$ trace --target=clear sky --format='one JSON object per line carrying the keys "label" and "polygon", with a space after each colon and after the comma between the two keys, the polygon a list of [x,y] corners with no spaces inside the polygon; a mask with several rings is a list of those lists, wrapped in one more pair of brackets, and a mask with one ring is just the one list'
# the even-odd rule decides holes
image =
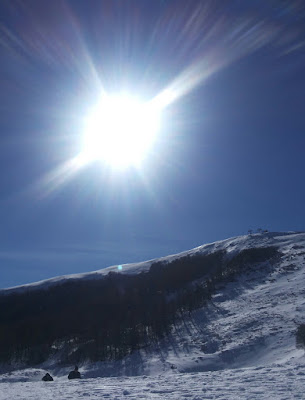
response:
{"label": "clear sky", "polygon": [[[0,5],[0,286],[7,287],[65,274],[93,271],[110,265],[139,261],[175,253],[209,242],[246,233],[250,229],[264,228],[272,231],[305,230],[305,3],[297,0],[215,0],[211,1],[185,0],[70,0],[3,0]],[[159,127],[152,145],[139,165],[117,166],[100,159],[75,167],[74,159],[81,151],[87,118],[103,93],[116,94],[123,92],[148,102],[157,99],[163,103]],[[118,145],[118,160],[124,155]],[[118,109],[117,124],[121,117]]]}

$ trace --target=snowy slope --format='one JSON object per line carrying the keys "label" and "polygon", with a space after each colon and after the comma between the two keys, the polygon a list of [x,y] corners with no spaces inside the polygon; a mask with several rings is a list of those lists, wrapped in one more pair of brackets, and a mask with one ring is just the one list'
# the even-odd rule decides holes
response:
{"label": "snowy slope", "polygon": [[188,371],[270,365],[274,363],[282,364],[303,355],[303,350],[296,350],[295,333],[298,324],[305,323],[305,234],[277,236],[272,238],[273,243],[277,243],[284,256],[267,277],[261,269],[240,277],[236,282],[229,283],[224,289],[220,289],[213,297],[213,302],[209,305],[208,310],[199,310],[192,315],[193,329],[191,335],[187,336],[188,348],[192,347],[192,358],[181,364],[181,370]]}
{"label": "snowy slope", "polygon": [[[109,398],[114,399],[180,399],[189,398],[193,400],[208,399],[300,399],[305,398],[305,363],[304,350],[296,348],[295,334],[298,324],[305,322],[305,233],[267,233],[240,237],[205,245],[179,255],[163,258],[168,260],[188,254],[212,252],[223,249],[232,254],[248,248],[276,245],[283,255],[269,270],[267,265],[258,265],[251,271],[232,282],[219,287],[208,306],[185,316],[173,329],[171,334],[158,344],[134,353],[120,361],[105,363],[85,364],[79,367],[84,378],[81,382],[68,382],[66,378],[68,369],[57,368],[56,360],[50,360],[39,368],[0,374],[0,399],[16,398],[27,399]],[[137,273],[150,267],[152,261],[123,266],[122,273]],[[94,273],[73,276],[73,279],[93,279],[118,267],[111,267]],[[45,371],[51,372],[56,380],[50,384],[39,382]],[[70,277],[63,277],[38,283],[40,287],[60,282]],[[23,290],[38,286],[19,287],[13,290]]]}

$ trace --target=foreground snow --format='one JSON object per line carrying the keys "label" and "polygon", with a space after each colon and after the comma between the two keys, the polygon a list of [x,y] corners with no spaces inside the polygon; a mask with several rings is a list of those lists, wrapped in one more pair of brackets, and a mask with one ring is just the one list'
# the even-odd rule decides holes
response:
{"label": "foreground snow", "polygon": [[53,382],[34,381],[40,378],[40,374],[27,378],[32,381],[11,383],[18,378],[15,373],[10,376],[2,376],[0,387],[0,400],[14,399],[25,400],[46,400],[91,399],[132,400],[151,399],[181,400],[185,399],[194,400],[218,399],[227,400],[247,399],[251,400],[262,399],[282,400],[287,399],[304,399],[305,387],[305,365],[301,364],[292,365],[275,365],[271,367],[261,367],[185,374],[179,373],[166,374],[153,377],[144,376],[132,377],[96,378],[68,381],[66,377],[57,379]]}

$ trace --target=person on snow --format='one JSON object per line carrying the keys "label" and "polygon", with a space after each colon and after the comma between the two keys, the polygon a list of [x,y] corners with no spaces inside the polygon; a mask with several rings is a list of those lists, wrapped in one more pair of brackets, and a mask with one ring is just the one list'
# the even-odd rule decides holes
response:
{"label": "person on snow", "polygon": [[80,372],[78,370],[78,366],[75,366],[74,370],[72,372],[71,370],[68,376],[68,379],[80,379],[81,377]]}
{"label": "person on snow", "polygon": [[43,375],[42,381],[53,381],[54,380],[52,376],[48,373],[46,373],[44,377]]}

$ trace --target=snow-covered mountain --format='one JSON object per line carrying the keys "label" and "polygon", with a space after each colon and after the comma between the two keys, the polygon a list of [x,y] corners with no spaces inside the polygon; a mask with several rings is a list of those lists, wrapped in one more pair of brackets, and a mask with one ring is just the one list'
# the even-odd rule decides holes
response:
{"label": "snow-covered mountain", "polygon": [[[305,366],[304,350],[296,345],[296,331],[305,320],[305,233],[284,233],[268,233],[248,235],[204,245],[184,253],[142,263],[116,266],[86,274],[60,277],[49,280],[2,291],[0,298],[19,296],[24,293],[40,292],[69,283],[92,282],[108,276],[109,272],[130,276],[141,276],[151,271],[153,265],[166,268],[193,257],[225,254],[226,263],[225,276],[216,280],[210,298],[199,307],[194,307],[181,313],[178,308],[179,318],[174,319],[167,334],[138,348],[119,359],[111,359],[97,362],[83,361],[79,368],[85,380],[66,389],[67,397],[61,392],[61,386],[66,380],[67,371],[71,366],[59,364],[60,352],[32,369],[8,371],[8,364],[3,365],[0,380],[3,389],[10,391],[11,395],[0,399],[8,398],[27,390],[28,396],[19,398],[68,398],[81,391],[86,398],[153,398],[230,399],[244,398],[253,399],[272,398],[276,399],[303,398]],[[40,390],[45,390],[40,380],[46,370],[56,378],[53,387],[48,386],[42,397]],[[253,257],[252,249],[276,249],[277,253],[271,257]],[[187,287],[205,283],[203,276],[186,283]],[[39,395],[35,397],[27,382],[35,382]],[[238,264],[238,273],[227,273]],[[171,294],[166,294],[169,302]]]}

